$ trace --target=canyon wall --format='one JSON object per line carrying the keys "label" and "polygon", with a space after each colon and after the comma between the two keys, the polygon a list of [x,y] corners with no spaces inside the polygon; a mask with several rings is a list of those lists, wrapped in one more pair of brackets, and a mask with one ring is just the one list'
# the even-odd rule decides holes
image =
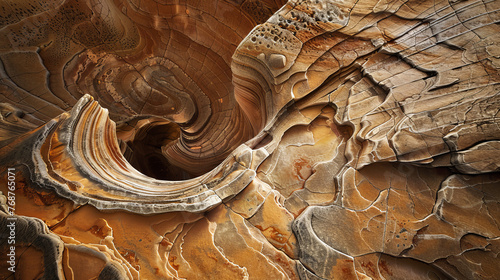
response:
{"label": "canyon wall", "polygon": [[0,0],[0,237],[0,277],[8,279],[498,279],[500,267],[500,1],[382,0],[289,0],[74,0],[22,1]]}

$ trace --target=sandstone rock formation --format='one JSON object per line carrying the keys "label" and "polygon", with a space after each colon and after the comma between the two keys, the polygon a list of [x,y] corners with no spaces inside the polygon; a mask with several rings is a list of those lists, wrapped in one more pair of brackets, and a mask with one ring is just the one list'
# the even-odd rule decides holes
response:
{"label": "sandstone rock formation", "polygon": [[6,279],[498,279],[500,270],[500,1],[424,0],[395,1],[273,0],[78,0],[18,1],[0,0],[0,162],[1,220],[0,277]]}

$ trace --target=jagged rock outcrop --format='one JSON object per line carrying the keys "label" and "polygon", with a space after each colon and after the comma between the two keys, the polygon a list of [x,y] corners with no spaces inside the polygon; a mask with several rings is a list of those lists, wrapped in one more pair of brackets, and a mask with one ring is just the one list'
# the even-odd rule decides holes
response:
{"label": "jagged rock outcrop", "polygon": [[[258,1],[181,1],[62,0],[43,2],[0,2],[0,175],[2,236],[0,276],[9,279],[397,279],[495,279],[500,272],[500,151],[500,131],[498,117],[500,110],[500,1],[338,1],[322,0]],[[8,264],[11,251],[15,251],[15,275]],[[6,225],[15,220],[15,237]],[[14,249],[5,240],[15,240]]]}

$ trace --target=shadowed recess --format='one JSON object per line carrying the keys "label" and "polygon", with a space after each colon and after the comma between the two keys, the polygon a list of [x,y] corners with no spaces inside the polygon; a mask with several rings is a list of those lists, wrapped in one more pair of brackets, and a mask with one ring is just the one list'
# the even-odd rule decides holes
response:
{"label": "shadowed recess", "polygon": [[[4,1],[0,35],[0,48],[13,50],[0,53],[0,69],[10,78],[3,82],[0,101],[14,102],[18,108],[27,114],[26,119],[37,126],[68,110],[85,94],[90,94],[105,108],[109,110],[110,118],[119,123],[135,118],[161,118],[178,124],[179,132],[176,138],[146,149],[137,140],[158,138],[150,134],[169,134],[169,127],[154,122],[145,127],[130,128],[130,121],[125,129],[139,133],[135,143],[129,142],[125,156],[136,167],[147,175],[157,178],[174,180],[195,177],[213,169],[234,149],[262,129],[265,111],[257,109],[240,97],[242,108],[235,98],[231,67],[231,57],[241,41],[255,25],[263,22],[285,3],[281,1],[128,1],[94,0],[84,1],[68,0],[26,4]],[[149,165],[159,166],[148,170]],[[118,137],[124,134],[118,131]]]}
{"label": "shadowed recess", "polygon": [[[342,279],[486,279],[498,279],[500,269],[500,0],[291,0],[287,2],[270,0],[52,0],[46,1],[0,0],[0,221],[2,238],[16,233],[16,245],[0,242],[0,279],[189,279],[277,279],[281,280]],[[16,275],[6,268],[9,251],[15,251]],[[9,229],[12,219],[17,219],[16,230]]]}

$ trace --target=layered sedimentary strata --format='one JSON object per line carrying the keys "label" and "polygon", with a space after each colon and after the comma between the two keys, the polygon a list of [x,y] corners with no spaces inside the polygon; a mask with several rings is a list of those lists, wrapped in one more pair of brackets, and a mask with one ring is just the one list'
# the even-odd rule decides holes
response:
{"label": "layered sedimentary strata", "polygon": [[[495,279],[500,272],[500,176],[499,171],[500,1],[328,1],[228,1],[29,1],[0,3],[0,174],[2,238],[0,276],[15,279],[324,279]],[[7,242],[11,221],[16,222],[14,251]],[[8,269],[11,251],[15,252],[15,273]]]}
{"label": "layered sedimentary strata", "polygon": [[[159,146],[157,153],[168,161],[159,165],[167,165],[184,171],[187,177],[198,176],[214,168],[241,143],[250,138],[259,127],[254,127],[235,101],[230,65],[232,55],[240,42],[256,24],[266,20],[282,3],[274,2],[245,1],[245,3],[193,1],[181,2],[157,1],[52,1],[40,3],[34,1],[18,2],[4,1],[0,37],[2,68],[2,102],[12,103],[28,114],[26,118],[33,124],[40,125],[73,107],[83,95],[90,94],[103,106],[108,109],[113,120],[122,123],[131,124],[137,118],[162,118],[178,125],[182,133],[169,146]],[[221,131],[217,135],[211,131]]]}

